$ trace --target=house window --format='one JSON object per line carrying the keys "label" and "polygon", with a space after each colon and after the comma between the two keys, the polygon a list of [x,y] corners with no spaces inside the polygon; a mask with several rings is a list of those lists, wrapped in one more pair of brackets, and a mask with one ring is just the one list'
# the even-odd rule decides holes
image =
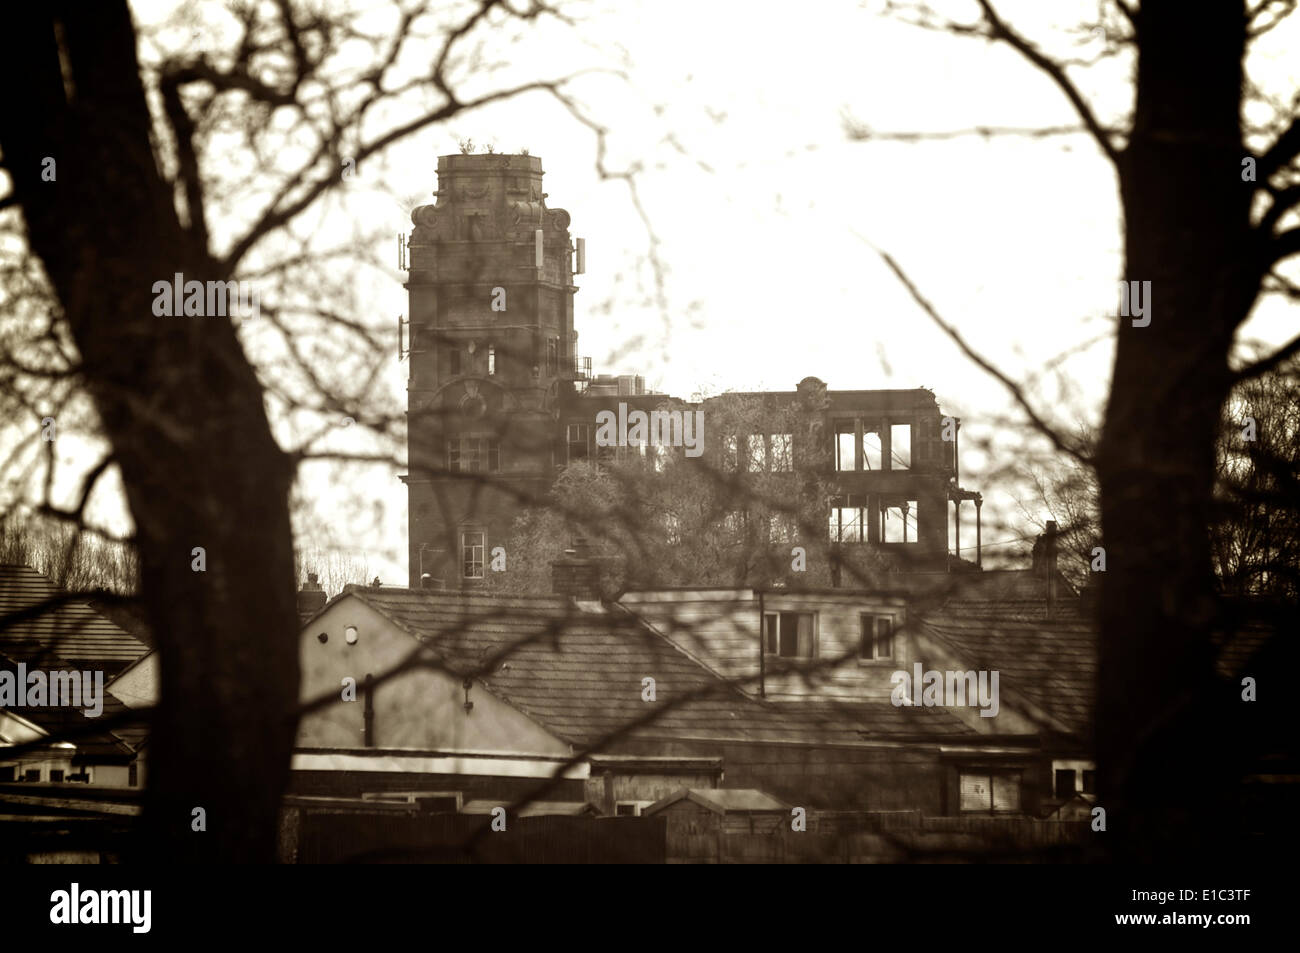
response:
{"label": "house window", "polygon": [[138,785],[138,763],[131,763],[128,768],[128,785],[134,787]]}
{"label": "house window", "polygon": [[1096,794],[1096,789],[1095,770],[1090,770],[1086,769],[1081,772],[1082,776],[1082,792],[1086,794]]}
{"label": "house window", "polygon": [[464,578],[475,579],[484,578],[485,533],[481,531],[462,531],[461,538],[462,573]]}
{"label": "house window", "polygon": [[559,367],[559,342],[557,338],[547,338],[547,370],[548,374],[554,375],[558,373]]}
{"label": "house window", "polygon": [[839,497],[832,500],[829,521],[829,537],[831,542],[844,543],[867,542],[867,509],[865,496],[851,494],[845,497]]}
{"label": "house window", "polygon": [[1021,773],[1017,771],[981,770],[963,770],[960,774],[960,808],[962,812],[1001,813],[1014,813],[1020,811],[1020,791]]}
{"label": "house window", "polygon": [[864,614],[860,616],[860,642],[859,659],[864,660],[891,659],[893,655],[892,637],[893,633],[893,617]]}
{"label": "house window", "polygon": [[25,771],[23,780],[27,782],[41,782],[42,771],[38,768],[36,769],[30,769]]}
{"label": "house window", "polygon": [[750,472],[761,472],[767,469],[765,437],[760,434],[750,434],[746,436],[747,451],[745,469]]}
{"label": "house window", "polygon": [[11,765],[0,767],[0,782],[13,782],[16,778],[16,767]]}
{"label": "house window", "polygon": [[588,458],[590,454],[590,425],[585,423],[572,423],[567,426],[567,459],[569,463]]}
{"label": "house window", "polygon": [[495,436],[472,435],[449,439],[447,443],[448,467],[449,472],[498,472],[500,467],[499,442]]}
{"label": "house window", "polygon": [[731,537],[736,538],[741,537],[745,534],[747,519],[747,513],[742,510],[728,511],[724,516],[723,521],[723,526],[727,534]]}
{"label": "house window", "polygon": [[1071,769],[1056,769],[1055,774],[1055,797],[1062,800],[1073,797],[1076,793],[1076,771]]}
{"label": "house window", "polygon": [[891,444],[891,455],[890,468],[894,470],[903,470],[910,469],[912,465],[912,424],[894,424],[890,426]]}
{"label": "house window", "polygon": [[879,431],[875,429],[864,428],[863,437],[863,470],[883,470],[883,448]]}
{"label": "house window", "polygon": [[771,434],[769,438],[770,471],[779,472],[786,472],[793,470],[792,455],[792,434]]}
{"label": "house window", "polygon": [[899,501],[881,506],[881,519],[880,540],[885,543],[908,543],[917,541],[916,515],[918,506],[917,501]]}
{"label": "house window", "polygon": [[814,613],[806,612],[766,612],[764,616],[764,651],[766,655],[790,658],[812,658],[814,654]]}
{"label": "house window", "polygon": [[489,345],[487,353],[487,374],[490,376],[496,374],[496,362],[495,345]]}
{"label": "house window", "polygon": [[615,808],[615,816],[640,816],[641,811],[639,802],[631,801],[621,801],[616,803]]}

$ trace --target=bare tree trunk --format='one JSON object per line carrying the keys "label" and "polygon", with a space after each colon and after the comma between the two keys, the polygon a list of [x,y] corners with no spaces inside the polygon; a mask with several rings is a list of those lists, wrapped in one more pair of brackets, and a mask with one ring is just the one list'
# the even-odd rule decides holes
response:
{"label": "bare tree trunk", "polygon": [[1249,226],[1250,185],[1241,181],[1242,137],[1239,117],[1245,30],[1241,3],[1203,4],[1192,17],[1182,3],[1150,0],[1137,16],[1139,60],[1134,130],[1118,162],[1126,232],[1126,280],[1151,282],[1150,326],[1139,327],[1122,317],[1113,380],[1098,464],[1107,566],[1101,598],[1101,644],[1097,719],[1101,804],[1107,812],[1106,844],[1117,859],[1171,861],[1213,852],[1232,815],[1218,808],[1231,796],[1227,725],[1214,691],[1211,639],[1217,613],[1208,540],[1219,413],[1229,387],[1227,357],[1234,330],[1250,309],[1258,286]]}
{"label": "bare tree trunk", "polygon": [[[38,12],[12,10],[0,53],[0,74],[7,90],[0,143],[33,250],[43,261],[79,347],[86,384],[93,396],[122,474],[137,533],[142,596],[162,662],[161,707],[155,714],[148,751],[147,849],[156,859],[273,860],[277,808],[287,781],[295,732],[298,679],[292,545],[287,499],[294,468],[272,439],[259,386],[228,317],[156,317],[152,284],[182,272],[186,280],[225,279],[209,256],[202,230],[180,224],[170,188],[156,168],[131,19],[125,2],[41,5]],[[205,810],[206,832],[193,831],[194,808]],[[205,549],[206,572],[192,568],[196,546]],[[46,156],[55,160],[55,181],[42,180]]]}

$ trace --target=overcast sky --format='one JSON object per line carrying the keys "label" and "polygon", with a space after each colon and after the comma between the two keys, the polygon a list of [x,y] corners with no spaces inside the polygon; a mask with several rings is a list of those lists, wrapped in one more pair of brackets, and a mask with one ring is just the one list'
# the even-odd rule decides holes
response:
{"label": "overcast sky", "polygon": [[[609,169],[637,168],[636,184],[666,272],[663,302],[651,300],[643,261],[652,242],[623,182],[598,177],[594,136],[542,93],[503,103],[411,138],[392,150],[387,186],[432,201],[437,155],[455,153],[462,138],[543,158],[548,205],[570,210],[573,234],[587,240],[587,269],[574,304],[579,349],[599,372],[643,374],[656,389],[683,397],[732,389],[789,389],[811,374],[837,389],[930,387],[946,411],[964,419],[962,484],[986,494],[985,516],[1014,514],[1007,488],[981,483],[980,472],[1002,461],[975,451],[981,436],[1007,449],[1021,440],[991,425],[1012,410],[1005,392],[938,331],[876,257],[868,242],[890,253],[970,343],[1019,380],[1065,352],[1083,348],[1063,365],[1068,383],[1035,391],[1051,418],[1098,420],[1107,387],[1122,243],[1114,172],[1086,135],[965,137],[910,143],[848,140],[845,115],[879,132],[942,132],[983,127],[1041,128],[1074,124],[1076,116],[1050,80],[1006,47],[918,29],[879,14],[880,3],[814,2],[757,4],[708,0],[609,1],[577,6],[578,30],[553,23],[489,54],[505,65],[490,82],[560,76],[586,68],[622,68],[627,79],[594,74],[572,87],[594,120],[609,129]],[[390,470],[348,482],[368,516],[351,522],[340,536],[388,583],[405,583],[405,490]],[[1059,56],[1094,56],[1105,41],[1090,33],[1096,2],[1000,3],[1004,16],[1047,52]],[[1122,54],[1075,76],[1106,120],[1130,105],[1129,58]],[[412,227],[398,204],[370,190],[365,167],[349,189],[348,215],[396,234]],[[1280,90],[1300,88],[1294,63],[1281,55],[1289,33],[1280,31],[1262,51],[1257,73]],[[377,313],[394,318],[407,308],[396,270],[384,281],[358,275]],[[1247,332],[1274,341],[1288,338],[1294,315],[1264,308]],[[141,22],[157,22],[176,6],[155,2],[134,4]],[[326,513],[341,490],[303,486]],[[402,395],[408,366],[392,361],[391,392]],[[940,4],[967,19],[969,3]],[[217,23],[222,15],[208,6],[200,20]],[[1017,535],[1003,530],[990,543]]]}

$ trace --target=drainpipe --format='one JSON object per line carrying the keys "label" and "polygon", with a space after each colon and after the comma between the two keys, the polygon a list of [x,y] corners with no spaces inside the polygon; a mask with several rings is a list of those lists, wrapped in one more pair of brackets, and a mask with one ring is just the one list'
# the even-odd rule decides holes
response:
{"label": "drainpipe", "polygon": [[374,720],[374,711],[372,681],[372,674],[367,674],[364,679],[363,692],[363,747],[375,747]]}

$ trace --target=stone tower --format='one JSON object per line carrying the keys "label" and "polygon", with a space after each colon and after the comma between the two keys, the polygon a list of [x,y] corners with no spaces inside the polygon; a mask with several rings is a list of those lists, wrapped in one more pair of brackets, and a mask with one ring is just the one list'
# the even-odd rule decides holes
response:
{"label": "stone tower", "polygon": [[573,255],[567,211],[546,207],[541,159],[530,155],[464,154],[438,157],[436,203],[414,209],[408,245],[409,338],[408,431],[409,574],[412,588],[426,575],[435,587],[468,588],[480,585],[489,569],[492,548],[501,542],[526,500],[541,497],[553,483],[559,406],[572,393],[575,374],[573,315]]}

